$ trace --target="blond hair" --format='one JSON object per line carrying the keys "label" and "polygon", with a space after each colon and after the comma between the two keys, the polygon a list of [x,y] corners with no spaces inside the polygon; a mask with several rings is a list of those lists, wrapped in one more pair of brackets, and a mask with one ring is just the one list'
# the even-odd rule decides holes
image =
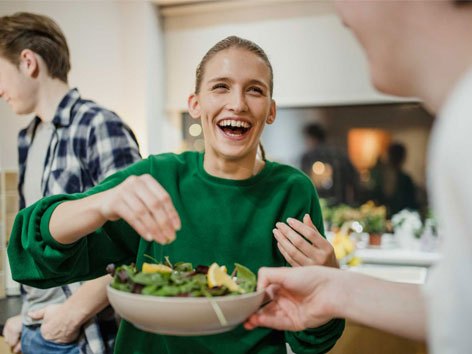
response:
{"label": "blond hair", "polygon": [[217,43],[211,48],[208,51],[202,59],[198,66],[196,70],[196,78],[195,93],[198,94],[200,90],[201,83],[204,75],[206,65],[215,55],[221,51],[232,48],[239,48],[247,50],[255,54],[264,61],[268,68],[270,73],[270,80],[269,84],[270,92],[271,97],[273,93],[273,70],[270,62],[266,54],[263,49],[253,42],[236,36],[230,36],[222,40]]}

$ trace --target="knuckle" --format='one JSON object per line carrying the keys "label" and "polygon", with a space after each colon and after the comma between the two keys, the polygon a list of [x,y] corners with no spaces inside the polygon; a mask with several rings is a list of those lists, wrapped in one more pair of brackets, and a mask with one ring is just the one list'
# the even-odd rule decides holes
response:
{"label": "knuckle", "polygon": [[152,234],[153,235],[159,235],[161,230],[160,229],[159,227],[154,224],[150,226],[149,230]]}
{"label": "knuckle", "polygon": [[307,235],[306,236],[311,239],[312,239],[316,238],[317,234],[313,229],[309,229],[311,230],[307,231]]}
{"label": "knuckle", "polygon": [[164,193],[159,197],[161,198],[159,198],[162,203],[167,203],[171,201],[171,199],[168,193]]}
{"label": "knuckle", "polygon": [[[164,223],[166,219],[165,216],[165,214],[162,208],[157,208],[154,212],[154,218],[155,220],[159,225]],[[161,202],[159,200],[159,207],[161,206]]]}
{"label": "knuckle", "polygon": [[138,177],[134,175],[129,176],[125,181],[128,184],[132,184],[136,183],[136,182],[138,179]]}
{"label": "knuckle", "polygon": [[152,198],[150,202],[150,206],[154,209],[156,209],[160,207],[161,203],[158,198]]}
{"label": "knuckle", "polygon": [[147,210],[144,205],[141,204],[135,207],[135,213],[138,219],[144,219],[145,218],[147,214]]}
{"label": "knuckle", "polygon": [[155,223],[157,228],[159,228],[159,230],[162,230],[164,226],[164,223],[162,219],[161,218],[157,218],[156,220],[155,218]]}
{"label": "knuckle", "polygon": [[298,237],[293,240],[292,241],[293,245],[298,248],[302,247],[304,242],[300,237]]}

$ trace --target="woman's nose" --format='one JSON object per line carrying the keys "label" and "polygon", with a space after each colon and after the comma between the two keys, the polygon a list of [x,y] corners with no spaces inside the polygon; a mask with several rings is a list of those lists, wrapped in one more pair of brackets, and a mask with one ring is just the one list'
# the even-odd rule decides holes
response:
{"label": "woman's nose", "polygon": [[229,106],[230,110],[236,113],[244,112],[248,109],[245,95],[241,92],[233,92],[233,93],[230,98],[230,101]]}

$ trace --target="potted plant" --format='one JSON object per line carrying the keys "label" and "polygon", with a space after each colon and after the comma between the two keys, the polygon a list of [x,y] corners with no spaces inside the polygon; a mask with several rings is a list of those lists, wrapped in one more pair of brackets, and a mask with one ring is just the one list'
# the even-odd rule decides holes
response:
{"label": "potted plant", "polygon": [[381,246],[381,235],[385,232],[386,226],[386,210],[385,206],[376,206],[371,200],[360,207],[362,219],[363,230],[369,234],[369,244],[373,246]]}

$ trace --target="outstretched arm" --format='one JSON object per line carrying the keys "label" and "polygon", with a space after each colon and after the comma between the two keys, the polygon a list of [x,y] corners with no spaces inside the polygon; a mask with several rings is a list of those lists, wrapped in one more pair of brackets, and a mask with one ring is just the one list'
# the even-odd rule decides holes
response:
{"label": "outstretched arm", "polygon": [[180,220],[169,195],[163,188],[152,176],[146,174],[138,176],[131,176],[115,187],[85,198],[61,203],[52,213],[49,225],[50,233],[55,240],[62,244],[71,244],[98,229],[108,221],[115,221],[122,218],[137,231],[139,235],[149,241],[153,240],[159,243],[167,243],[175,240],[175,231],[180,228]]}
{"label": "outstretched arm", "polygon": [[262,268],[259,272],[258,288],[266,288],[274,300],[249,318],[245,324],[246,329],[252,329],[259,326],[296,331],[318,326],[325,323],[332,318],[347,318],[356,322],[402,336],[417,340],[425,340],[426,333],[425,316],[425,303],[419,286],[409,284],[389,282],[360,274],[325,267],[312,266],[292,268]]}
{"label": "outstretched arm", "polygon": [[168,194],[152,176],[147,174],[150,164],[146,161],[142,161],[123,171],[118,172],[83,194],[57,195],[44,198],[27,208],[20,211],[16,217],[8,247],[8,253],[14,279],[22,283],[39,288],[47,288],[77,281],[94,279],[105,274],[105,266],[110,263],[128,263],[133,260],[141,238],[162,243],[172,241],[176,232],[180,227],[180,220]]}

